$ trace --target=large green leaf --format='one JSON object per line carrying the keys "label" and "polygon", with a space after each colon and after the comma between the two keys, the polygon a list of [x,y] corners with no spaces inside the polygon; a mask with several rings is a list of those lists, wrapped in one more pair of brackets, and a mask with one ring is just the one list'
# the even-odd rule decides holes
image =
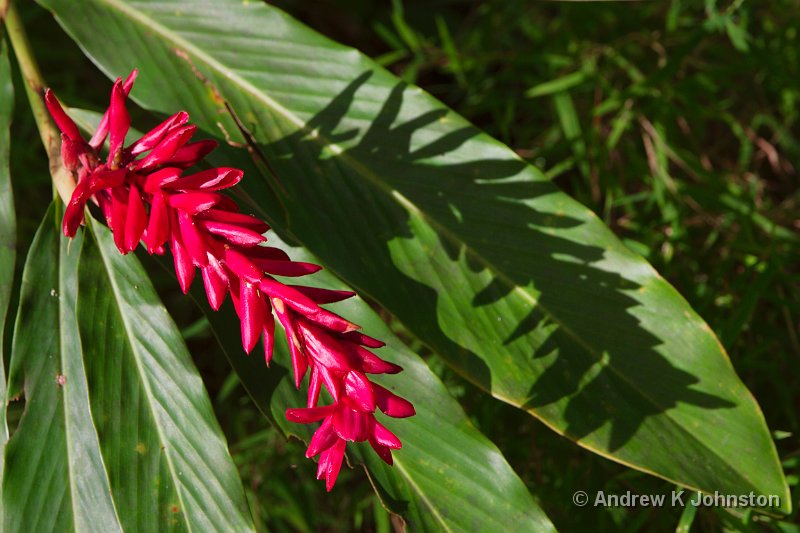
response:
{"label": "large green leaf", "polygon": [[[359,298],[330,306],[388,343],[382,354],[405,368],[404,374],[387,378],[376,376],[376,380],[402,396],[414,398],[417,416],[401,421],[384,421],[404,442],[403,450],[394,452],[396,469],[388,467],[366,446],[350,446],[348,453],[351,462],[364,464],[375,488],[387,509],[402,517],[412,531],[515,529],[546,531],[554,528],[498,449],[472,425],[461,408],[425,363],[393,334],[374,311]],[[273,365],[268,369],[260,357],[246,357],[242,354],[237,318],[229,303],[219,312],[213,312],[209,306],[201,303],[223,349],[244,386],[262,413],[287,435],[294,435],[309,442],[311,427],[289,423],[284,416],[286,408],[306,405],[306,397],[294,388],[288,349],[284,338],[277,339]],[[293,247],[270,233],[271,244],[287,251],[294,260],[318,263],[318,259],[300,246]],[[93,131],[102,116],[98,113],[72,108],[69,113],[85,131]],[[304,281],[324,288],[349,290],[332,273],[322,272]],[[195,284],[193,294],[200,303],[205,300],[201,284]]]}
{"label": "large green leaf", "polygon": [[[461,408],[425,363],[394,336],[376,313],[362,300],[354,298],[331,307],[388,343],[378,354],[404,367],[403,374],[391,376],[375,376],[375,381],[404,397],[413,398],[417,415],[410,419],[394,420],[387,418],[381,421],[401,438],[404,448],[394,452],[394,467],[387,467],[367,445],[349,446],[348,453],[351,462],[364,463],[374,485],[386,508],[404,518],[410,531],[548,531],[554,528],[498,449],[472,425]],[[287,422],[284,413],[287,407],[303,407],[307,399],[294,388],[288,349],[284,338],[276,342],[274,363],[267,369],[262,358],[243,356],[239,337],[228,333],[238,331],[235,314],[229,303],[219,312],[207,314],[226,354],[245,387],[260,409],[287,434],[297,435],[308,442],[311,428]],[[317,262],[316,258],[300,247],[291,247],[272,235],[271,244],[286,250],[295,260]],[[308,280],[317,286],[347,290],[330,272],[320,272]]]}
{"label": "large green leaf", "polygon": [[3,492],[5,513],[4,531],[158,531],[181,530],[210,531],[253,531],[241,485],[204,388],[180,336],[135,256],[120,256],[107,229],[92,223],[94,238],[68,240],[60,236],[60,226],[52,207],[38,232],[26,262],[9,374],[9,396],[25,395],[25,411],[7,447]]}
{"label": "large green leaf", "polygon": [[9,373],[9,395],[13,398],[24,394],[25,410],[18,427],[8,443],[3,481],[4,531],[121,531],[111,495],[110,485],[90,410],[85,368],[75,312],[78,276],[77,270],[83,242],[80,236],[70,244],[59,236],[59,226],[51,207],[36,235],[25,263]]}
{"label": "large green leaf", "polygon": [[[0,25],[0,479],[2,479],[3,465],[2,454],[8,435],[5,413],[6,391],[6,380],[3,356],[5,349],[4,332],[8,308],[12,290],[16,256],[16,221],[11,184],[9,164],[10,142],[10,127],[14,96],[6,45],[3,35],[3,29]],[[0,516],[2,516],[2,505],[0,501]]]}
{"label": "large green leaf", "polygon": [[[630,252],[590,211],[565,195],[507,148],[477,130],[418,88],[407,86],[356,51],[330,41],[262,2],[163,0],[40,0],[105,73],[117,77],[137,65],[143,71],[133,97],[146,107],[166,113],[187,108],[205,132],[233,142],[251,141],[250,149],[230,150],[241,162],[252,153],[261,172],[250,172],[244,186],[278,229],[294,236],[347,282],[374,298],[468,379],[504,401],[524,409],[583,446],[612,459],[690,487],[730,494],[754,492],[781,496],[780,512],[790,510],[788,491],[775,448],[757,404],[736,375],[716,336],[679,294],[640,257]],[[268,157],[277,180],[261,157]]]}

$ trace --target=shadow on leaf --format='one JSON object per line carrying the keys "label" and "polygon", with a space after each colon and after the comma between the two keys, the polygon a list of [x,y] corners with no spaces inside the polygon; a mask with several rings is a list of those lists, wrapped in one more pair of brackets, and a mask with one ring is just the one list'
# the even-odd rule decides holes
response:
{"label": "shadow on leaf", "polygon": [[251,197],[262,199],[265,186],[280,191],[278,200],[293,217],[286,221],[269,217],[279,206],[252,205],[284,236],[301,242],[351,285],[389,309],[468,380],[504,400],[537,414],[575,441],[605,429],[603,441],[592,445],[613,452],[624,446],[648,419],[684,403],[714,409],[735,407],[735,403],[693,388],[701,380],[671,364],[657,349],[664,341],[646,329],[631,311],[641,304],[632,296],[643,287],[600,264],[607,256],[603,248],[577,239],[584,221],[567,215],[548,196],[559,192],[552,183],[537,180],[524,162],[497,150],[504,157],[471,159],[460,148],[482,132],[468,125],[453,130],[447,109],[438,109],[408,118],[403,111],[403,98],[411,89],[400,83],[390,89],[373,120],[358,120],[360,104],[368,105],[376,95],[358,95],[372,74],[365,71],[299,129],[274,142],[261,142],[259,132],[252,129],[258,152],[268,159],[280,180],[280,187],[268,186],[276,178],[262,171],[262,183],[243,182]]}

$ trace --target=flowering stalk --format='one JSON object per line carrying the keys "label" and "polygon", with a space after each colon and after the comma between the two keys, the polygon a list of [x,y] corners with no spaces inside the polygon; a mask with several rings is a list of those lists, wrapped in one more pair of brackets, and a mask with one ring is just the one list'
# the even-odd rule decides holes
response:
{"label": "flowering stalk", "polygon": [[[307,457],[320,456],[317,479],[325,477],[327,490],[331,490],[338,476],[347,442],[368,442],[383,460],[392,465],[391,449],[400,449],[401,441],[375,418],[376,408],[391,417],[406,417],[416,414],[411,403],[369,380],[368,374],[397,373],[403,369],[378,357],[368,349],[384,346],[382,342],[359,332],[356,325],[321,306],[351,297],[353,293],[283,283],[274,276],[299,277],[319,271],[318,265],[293,261],[280,249],[264,245],[269,226],[260,219],[240,212],[235,201],[220,192],[237,185],[244,175],[240,169],[220,167],[185,175],[186,169],[196,164],[217,146],[214,141],[189,142],[198,128],[188,123],[189,115],[181,110],[128,146],[123,145],[131,123],[125,104],[136,77],[135,69],[125,80],[119,79],[113,85],[109,106],[93,136],[87,142],[49,89],[45,93],[46,106],[62,133],[61,156],[65,168],[77,178],[77,185],[64,213],[63,233],[72,238],[83,221],[87,202],[97,203],[114,235],[114,242],[122,255],[131,252],[142,242],[149,254],[164,254],[169,247],[182,292],[187,293],[199,267],[209,304],[217,311],[229,294],[241,323],[241,337],[244,350],[250,354],[261,337],[267,366],[271,362],[275,332],[275,316],[282,327],[289,346],[296,387],[309,374],[307,407],[286,410],[287,420],[306,424],[322,421],[307,449]],[[329,405],[318,405],[323,385],[334,401]],[[104,160],[99,151],[108,138],[109,154]]]}
{"label": "flowering stalk", "polygon": [[59,136],[58,132],[49,119],[47,111],[41,97],[44,86],[41,73],[32,51],[26,33],[15,4],[9,0],[0,0],[0,20],[4,25],[13,48],[24,82],[24,87],[40,137],[48,155],[50,171],[53,183],[58,193],[65,202],[69,199],[75,187],[74,179],[59,162]]}

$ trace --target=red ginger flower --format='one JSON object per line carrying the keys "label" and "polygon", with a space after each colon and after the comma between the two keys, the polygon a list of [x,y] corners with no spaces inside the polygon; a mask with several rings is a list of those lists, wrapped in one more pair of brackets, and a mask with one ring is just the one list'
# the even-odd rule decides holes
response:
{"label": "red ginger flower", "polygon": [[[376,409],[395,419],[416,414],[411,403],[369,380],[367,374],[397,373],[403,369],[376,356],[368,348],[381,348],[385,343],[359,332],[356,325],[321,306],[354,296],[352,292],[285,284],[273,276],[302,277],[322,268],[313,264],[293,261],[280,249],[264,245],[269,225],[254,216],[240,213],[234,200],[219,192],[237,185],[244,175],[240,169],[220,167],[185,176],[183,171],[197,163],[217,146],[213,141],[189,142],[196,129],[185,112],[176,113],[126,148],[123,143],[131,124],[125,103],[138,71],[133,71],[126,80],[118,79],[112,89],[110,105],[92,138],[87,142],[49,89],[45,94],[46,105],[62,133],[62,158],[66,168],[77,175],[77,186],[66,209],[63,222],[64,235],[73,237],[83,220],[86,203],[91,200],[99,205],[114,235],[115,244],[123,255],[133,251],[142,240],[149,254],[164,254],[167,244],[172,252],[178,282],[186,294],[199,267],[210,306],[217,311],[229,293],[241,324],[241,336],[244,349],[249,354],[262,337],[266,364],[271,362],[275,330],[275,315],[286,334],[297,388],[309,372],[307,408],[286,409],[287,420],[302,423],[323,422],[313,436],[306,454],[308,458],[320,455],[317,478],[326,477],[326,489],[331,491],[340,470],[347,442],[368,442],[383,460],[392,465],[391,449],[400,449],[401,441],[375,418]],[[318,406],[322,385],[334,400],[333,405]],[[98,152],[108,137],[109,153],[104,163]]]}

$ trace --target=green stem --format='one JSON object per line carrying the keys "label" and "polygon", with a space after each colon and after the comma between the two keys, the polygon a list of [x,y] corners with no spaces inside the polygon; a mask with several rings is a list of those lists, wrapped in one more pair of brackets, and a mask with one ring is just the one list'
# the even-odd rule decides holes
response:
{"label": "green stem", "polygon": [[42,142],[48,154],[50,171],[53,182],[64,203],[68,203],[75,188],[75,182],[73,176],[62,164],[60,152],[60,133],[51,120],[43,99],[45,85],[42,75],[34,56],[18,12],[12,0],[0,0],[0,16],[3,20],[25,83],[25,89]]}

